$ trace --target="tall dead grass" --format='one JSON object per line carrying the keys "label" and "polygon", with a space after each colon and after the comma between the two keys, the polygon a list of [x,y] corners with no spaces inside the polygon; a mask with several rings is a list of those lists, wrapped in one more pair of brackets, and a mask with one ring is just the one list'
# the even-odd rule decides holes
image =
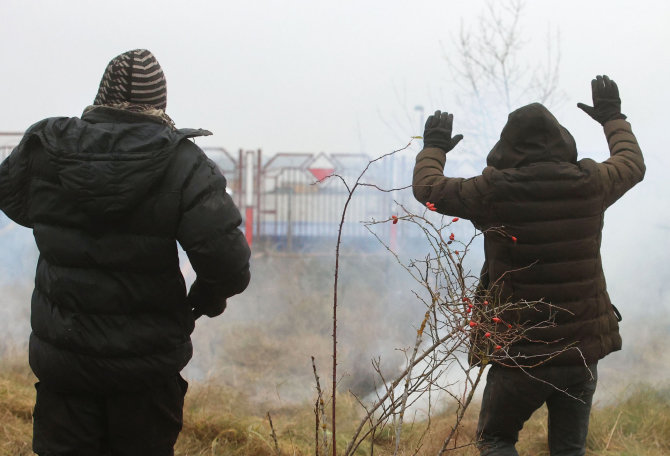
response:
{"label": "tall dead grass", "polygon": [[[255,403],[243,392],[215,382],[191,382],[184,409],[184,426],[176,447],[176,456],[277,456],[267,415],[268,410],[273,420],[281,455],[305,456],[314,454],[314,418],[310,403],[293,403],[266,409],[261,404]],[[654,387],[646,384],[637,384],[613,398],[604,406],[595,405],[592,414],[587,446],[587,456],[658,456],[670,454],[670,385]],[[24,352],[0,360],[0,456],[31,456],[32,410],[34,399],[34,378],[27,365],[27,357]],[[525,426],[517,446],[521,455],[545,456],[549,454],[546,442],[546,408],[537,411]],[[435,455],[442,443],[442,439],[454,421],[453,411],[447,410],[433,418],[419,455]],[[360,410],[352,396],[342,392],[338,399],[338,445],[344,446],[356,420],[360,415]],[[406,449],[412,448],[426,429],[427,423],[417,419],[403,428],[403,441]],[[384,432],[376,436],[374,443],[374,454],[380,456],[392,455],[394,448],[393,432]],[[466,443],[472,440],[476,427],[478,406],[468,412],[458,442]],[[472,456],[478,454],[472,446],[452,451],[455,456]],[[356,454],[369,455],[372,443],[367,441]]]}
{"label": "tall dead grass", "polygon": [[[329,376],[333,260],[328,256],[274,256],[253,258],[254,277],[248,291],[230,300],[228,309],[220,318],[198,320],[194,334],[195,356],[186,373],[191,385],[186,398],[184,426],[175,451],[178,456],[257,455],[277,455],[267,415],[271,414],[282,455],[314,455],[314,381],[310,356],[315,356],[322,380]],[[403,272],[385,255],[343,254],[340,318],[340,357],[342,376],[338,398],[338,445],[345,445],[362,411],[348,389],[364,395],[374,390],[374,372],[369,359],[380,356],[389,373],[397,372],[404,360],[395,349],[410,346],[425,310],[417,301]],[[625,350],[603,360],[601,397],[593,408],[587,455],[670,455],[670,386],[633,383],[623,391],[605,384],[624,384],[623,374],[638,373],[639,377],[666,372],[669,352],[663,344],[669,327],[667,319],[656,318],[637,339],[626,338]],[[31,456],[32,414],[35,380],[28,367],[26,350],[7,350],[7,337],[0,344],[0,456]],[[521,455],[546,455],[546,410],[540,409],[523,429],[518,446]],[[435,455],[454,420],[453,410],[434,415],[418,455]],[[374,443],[374,455],[392,455],[396,438],[387,430],[376,435],[374,442],[366,440],[357,454],[369,454]],[[402,432],[403,451],[413,448],[427,428],[427,422],[409,416]],[[474,406],[467,414],[457,444],[470,442],[475,432],[478,408]],[[452,452],[458,456],[478,454],[471,446]],[[628,317],[623,324],[634,328],[637,323]]]}

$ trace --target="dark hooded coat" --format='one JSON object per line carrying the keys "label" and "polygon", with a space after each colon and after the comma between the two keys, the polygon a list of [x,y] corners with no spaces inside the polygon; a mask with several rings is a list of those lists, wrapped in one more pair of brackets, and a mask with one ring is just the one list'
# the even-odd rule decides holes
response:
{"label": "dark hooded coat", "polygon": [[[194,328],[193,310],[213,316],[223,312],[227,298],[242,291],[249,282],[249,247],[238,228],[242,218],[225,190],[227,182],[217,168],[189,138],[210,133],[203,130],[175,130],[149,116],[98,106],[80,118],[48,118],[30,127],[19,145],[0,167],[0,208],[17,223],[32,228],[39,252],[31,314],[32,331],[29,347],[30,364],[38,379],[53,390],[99,392],[141,390],[175,375],[187,364],[192,354],[190,335]],[[179,266],[177,240],[188,255],[198,278],[188,294]]]}
{"label": "dark hooded coat", "polygon": [[[484,233],[485,262],[481,286],[500,302],[541,301],[551,304],[507,313],[500,316],[506,321],[529,328],[524,339],[506,349],[507,355],[496,354],[501,363],[509,362],[512,356],[517,364],[531,366],[541,362],[568,365],[592,363],[621,348],[622,343],[614,310],[607,292],[600,256],[601,236],[605,210],[644,177],[645,169],[642,153],[628,123],[624,119],[605,122],[604,129],[611,154],[610,158],[601,163],[588,159],[577,160],[575,140],[543,105],[536,103],[521,108],[511,113],[498,141],[487,158],[487,166],[479,176],[467,179],[444,177],[445,153],[438,148],[426,148],[418,154],[414,170],[413,189],[415,197],[422,203],[433,202],[439,212],[469,219]],[[488,228],[502,228],[505,234],[495,230]]]}

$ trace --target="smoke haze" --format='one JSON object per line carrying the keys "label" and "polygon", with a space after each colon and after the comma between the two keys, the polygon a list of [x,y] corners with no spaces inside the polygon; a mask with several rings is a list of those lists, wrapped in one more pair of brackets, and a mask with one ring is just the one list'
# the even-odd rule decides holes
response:
{"label": "smoke haze", "polygon": [[[58,115],[79,116],[95,95],[104,68],[112,57],[131,48],[147,47],[159,58],[169,85],[168,112],[180,127],[209,127],[216,135],[198,141],[199,145],[223,146],[230,151],[262,148],[266,157],[284,151],[365,153],[373,158],[404,146],[412,135],[421,135],[424,117],[437,109],[455,113],[454,132],[478,122],[472,102],[458,97],[459,89],[444,57],[452,54],[461,21],[472,25],[486,4],[480,1],[370,2],[337,1],[255,2],[165,1],[157,12],[155,1],[121,0],[110,9],[104,2],[70,1],[5,0],[2,7],[7,19],[0,30],[0,56],[6,67],[0,83],[0,131],[22,131],[41,118]],[[602,255],[610,296],[625,318],[620,325],[625,348],[601,361],[601,396],[637,380],[661,381],[668,378],[669,352],[665,343],[670,327],[670,270],[667,258],[670,223],[666,122],[670,91],[665,90],[670,63],[662,48],[670,39],[670,3],[662,0],[645,2],[565,0],[556,8],[547,8],[546,2],[528,2],[522,24],[530,62],[545,54],[543,40],[549,30],[560,29],[560,101],[550,107],[560,122],[575,136],[580,158],[607,159],[608,151],[602,128],[574,106],[578,102],[591,103],[590,80],[597,74],[608,74],[619,83],[623,108],[639,141],[647,164],[647,177],[606,212]],[[330,361],[331,310],[335,239],[322,255],[298,256],[254,252],[250,290],[231,299],[222,318],[198,320],[194,334],[195,356],[185,373],[192,379],[213,378],[235,386],[244,385],[257,400],[297,400],[313,396],[310,356],[316,357],[322,378],[327,377]],[[343,385],[369,391],[370,358],[381,355],[391,373],[403,362],[395,348],[410,346],[424,311],[411,290],[419,288],[386,252],[367,255],[345,254],[342,265],[340,339]],[[25,347],[30,329],[30,302],[38,253],[31,232],[0,216],[0,354],[13,346]],[[491,121],[490,136],[482,138],[477,160],[464,160],[461,155],[477,140],[471,131],[447,161],[446,175],[471,175],[482,171],[485,152],[492,147],[506,117],[500,112]],[[421,143],[417,140],[411,149],[392,158],[406,160],[398,179],[404,185],[411,183],[411,162]],[[483,258],[480,239],[470,254],[471,268],[477,272]],[[426,246],[403,246],[402,258],[421,257]],[[155,19],[147,29],[127,20],[129,10],[138,17]],[[457,235],[468,236],[472,227],[464,221]],[[396,198],[411,202],[411,191],[403,190]],[[515,103],[537,101],[519,96]],[[182,269],[192,281],[187,264]]]}

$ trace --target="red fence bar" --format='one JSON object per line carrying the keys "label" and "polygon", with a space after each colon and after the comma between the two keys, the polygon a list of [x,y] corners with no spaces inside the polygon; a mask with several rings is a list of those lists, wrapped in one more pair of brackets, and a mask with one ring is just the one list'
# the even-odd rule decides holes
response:
{"label": "red fence bar", "polygon": [[245,213],[245,236],[249,247],[252,247],[253,239],[253,207],[247,206]]}

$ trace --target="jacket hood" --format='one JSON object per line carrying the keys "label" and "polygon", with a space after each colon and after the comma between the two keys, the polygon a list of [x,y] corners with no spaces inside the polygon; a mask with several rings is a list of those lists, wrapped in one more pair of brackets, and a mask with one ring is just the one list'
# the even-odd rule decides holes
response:
{"label": "jacket hood", "polygon": [[487,157],[487,165],[499,169],[516,168],[539,162],[567,162],[576,163],[577,159],[576,145],[573,137],[557,120],[546,107],[539,103],[533,103],[518,109],[509,114],[508,120],[501,133],[500,138]]}
{"label": "jacket hood", "polygon": [[92,215],[106,219],[113,218],[132,209],[162,177],[173,153],[183,139],[211,134],[208,130],[184,129],[175,130],[146,115],[105,107],[100,107],[85,113],[81,118],[51,118],[39,123],[27,133],[38,137],[57,172],[61,186],[75,195],[84,211]]}

